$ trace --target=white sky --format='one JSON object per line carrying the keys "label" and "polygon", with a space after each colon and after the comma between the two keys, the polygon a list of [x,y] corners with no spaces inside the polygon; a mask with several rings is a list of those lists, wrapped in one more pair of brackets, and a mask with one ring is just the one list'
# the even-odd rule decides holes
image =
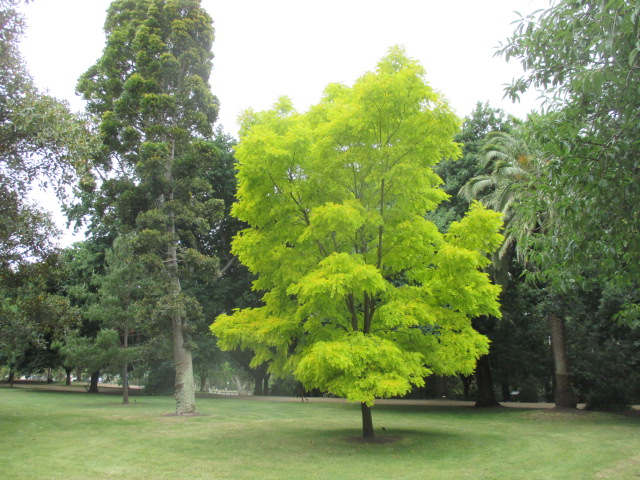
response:
{"label": "white sky", "polygon": [[[460,117],[468,115],[478,101],[488,101],[493,105],[522,118],[536,106],[536,94],[528,95],[519,105],[503,99],[503,85],[522,73],[519,64],[494,57],[495,47],[513,32],[517,11],[524,15],[549,6],[549,0],[224,0],[203,0],[202,4],[213,18],[216,36],[213,48],[214,68],[210,81],[213,92],[221,102],[219,121],[226,131],[235,135],[237,130],[236,117],[245,108],[268,109],[280,95],[289,95],[300,112],[318,101],[325,86],[332,82],[351,83],[366,71],[371,70],[392,44],[404,45],[410,57],[418,59],[427,70],[427,79],[433,87],[443,93]],[[28,29],[22,43],[22,51],[31,74],[39,86],[59,98],[68,100],[76,111],[83,108],[82,101],[74,94],[77,78],[100,57],[104,44],[103,22],[110,0],[36,0],[24,7]]]}

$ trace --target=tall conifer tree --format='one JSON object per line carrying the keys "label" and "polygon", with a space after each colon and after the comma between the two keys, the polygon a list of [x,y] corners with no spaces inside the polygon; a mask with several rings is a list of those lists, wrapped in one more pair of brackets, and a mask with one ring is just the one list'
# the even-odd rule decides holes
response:
{"label": "tall conifer tree", "polygon": [[197,252],[197,237],[210,228],[220,210],[218,201],[212,198],[210,185],[201,176],[216,149],[210,141],[219,103],[208,87],[212,56],[211,49],[214,36],[211,18],[203,9],[199,0],[116,0],[109,7],[105,24],[106,44],[102,57],[80,79],[78,89],[87,101],[89,111],[99,116],[104,147],[98,163],[109,172],[100,186],[97,205],[98,215],[111,217],[114,227],[121,232],[133,230],[137,232],[136,249],[149,261],[163,267],[166,288],[161,310],[171,333],[176,371],[176,414],[192,414],[196,412],[188,313],[199,309],[181,290],[182,263],[194,259],[209,266],[216,263]]}

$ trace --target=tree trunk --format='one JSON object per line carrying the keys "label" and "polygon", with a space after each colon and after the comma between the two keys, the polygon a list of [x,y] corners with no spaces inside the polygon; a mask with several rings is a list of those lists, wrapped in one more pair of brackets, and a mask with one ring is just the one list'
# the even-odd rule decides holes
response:
{"label": "tree trunk", "polygon": [[436,398],[446,398],[448,395],[448,379],[446,376],[436,375],[435,380],[435,386]]}
{"label": "tree trunk", "polygon": [[511,400],[511,389],[509,381],[508,374],[503,373],[500,384],[501,384],[501,389],[502,401],[506,402]]}
{"label": "tree trunk", "polygon": [[207,380],[206,369],[207,368],[203,367],[200,370],[199,374],[200,382],[200,386],[199,391],[201,392],[205,392],[206,390],[206,382]]}
{"label": "tree trunk", "polygon": [[47,369],[47,384],[49,384],[53,383],[52,374],[52,370],[49,366]]}
{"label": "tree trunk", "polygon": [[266,372],[263,382],[262,395],[267,396],[269,395],[269,384],[270,374]]}
{"label": "tree trunk", "polygon": [[98,382],[100,375],[100,371],[96,371],[91,374],[90,385],[88,392],[89,393],[99,393],[98,388]]}
{"label": "tree trunk", "polygon": [[473,376],[471,375],[460,375],[461,380],[463,385],[463,397],[466,401],[469,397],[470,389],[473,378]]}
{"label": "tree trunk", "polygon": [[361,403],[362,422],[363,430],[363,438],[374,438],[374,432],[372,420],[371,408],[367,405],[365,403]]}
{"label": "tree trunk", "polygon": [[71,374],[73,369],[70,367],[64,367],[65,372],[66,374],[66,378],[65,385],[70,386],[71,384]]}
{"label": "tree trunk", "polygon": [[488,355],[484,355],[478,359],[475,377],[476,375],[477,394],[475,406],[480,408],[493,407],[497,407],[501,406],[497,400],[494,393],[493,386],[490,363]]}
{"label": "tree trunk", "polygon": [[[122,372],[123,396],[123,404],[128,405],[129,403],[129,392],[128,369],[128,363],[125,359]],[[125,325],[124,333],[123,338],[123,347],[126,355],[128,346],[128,325]],[[127,307],[128,310],[128,304]]]}
{"label": "tree trunk", "polygon": [[[194,381],[192,353],[185,343],[184,332],[184,325],[185,319],[175,310],[172,315],[172,334],[174,361],[176,370],[175,385],[176,415],[192,415],[197,413],[195,403],[195,385]],[[178,271],[178,262],[177,249],[178,241],[176,237],[175,215],[171,206],[168,213],[167,232],[171,238],[166,255],[167,271],[169,279],[169,288],[170,294],[175,303],[174,308],[178,309],[179,298],[181,293],[181,286]],[[175,157],[175,139],[171,138],[171,153],[165,164],[165,181],[173,188],[174,182],[172,168]],[[169,190],[166,194],[163,194],[160,200],[163,203],[167,202],[171,203],[174,199],[173,190]]]}
{"label": "tree trunk", "polygon": [[191,352],[185,345],[183,330],[183,323],[182,319],[179,315],[175,315],[173,319],[173,347],[174,359],[176,370],[175,386],[176,412],[177,415],[191,415],[197,413],[195,405],[195,386],[193,377],[192,356]]}
{"label": "tree trunk", "polygon": [[555,368],[556,389],[555,392],[555,404],[557,408],[577,408],[577,402],[575,394],[573,390],[566,349],[565,333],[565,327],[564,320],[555,315],[550,315],[549,320],[551,336],[551,344]]}
{"label": "tree trunk", "polygon": [[255,396],[259,396],[263,395],[263,392],[264,378],[260,373],[256,372],[254,374],[254,394]]}
{"label": "tree trunk", "polygon": [[13,369],[11,369],[9,374],[9,378],[8,380],[10,388],[13,388],[14,386],[15,373]]}

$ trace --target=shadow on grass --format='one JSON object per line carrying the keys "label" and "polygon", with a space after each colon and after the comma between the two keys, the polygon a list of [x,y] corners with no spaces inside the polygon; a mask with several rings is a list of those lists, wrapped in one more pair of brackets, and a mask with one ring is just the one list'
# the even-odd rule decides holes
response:
{"label": "shadow on grass", "polygon": [[376,429],[374,438],[367,438],[363,437],[361,431],[355,428],[331,429],[316,432],[315,441],[319,444],[335,445],[337,443],[363,445],[399,446],[403,448],[408,444],[419,444],[423,446],[434,446],[455,443],[462,439],[458,434],[453,433],[427,429],[387,429],[382,426]]}

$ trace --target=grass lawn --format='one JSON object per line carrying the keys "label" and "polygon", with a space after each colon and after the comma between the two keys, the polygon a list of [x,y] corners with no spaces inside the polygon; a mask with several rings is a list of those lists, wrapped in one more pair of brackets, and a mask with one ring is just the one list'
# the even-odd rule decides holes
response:
{"label": "grass lawn", "polygon": [[640,479],[640,417],[588,412],[567,413],[550,410],[501,409],[485,411],[467,407],[444,407],[405,405],[377,405],[372,412],[377,436],[399,437],[394,443],[365,444],[352,441],[360,435],[360,406],[341,403],[263,401],[248,399],[198,399],[198,409],[205,415],[194,417],[164,416],[175,408],[171,397],[135,397],[136,404],[124,407],[117,396],[37,391],[0,388],[0,479],[217,479],[440,479],[537,479]]}

